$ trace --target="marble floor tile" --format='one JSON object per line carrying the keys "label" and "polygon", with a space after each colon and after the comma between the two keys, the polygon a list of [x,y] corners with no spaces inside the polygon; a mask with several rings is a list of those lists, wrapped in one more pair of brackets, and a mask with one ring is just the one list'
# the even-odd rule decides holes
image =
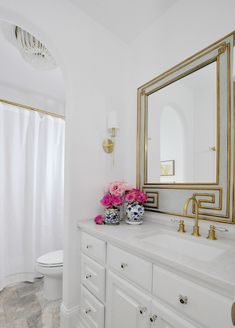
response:
{"label": "marble floor tile", "polygon": [[42,289],[43,285],[43,279],[36,279],[34,283],[20,283],[7,288],[0,292],[0,328],[59,328],[60,324],[60,307],[61,301],[49,301],[44,298]]}

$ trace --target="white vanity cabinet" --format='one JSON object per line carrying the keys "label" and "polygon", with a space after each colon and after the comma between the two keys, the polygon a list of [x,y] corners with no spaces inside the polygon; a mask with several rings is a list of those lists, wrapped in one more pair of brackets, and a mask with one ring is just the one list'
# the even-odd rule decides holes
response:
{"label": "white vanity cabinet", "polygon": [[145,328],[149,327],[149,319],[151,304],[151,297],[130,284],[112,272],[108,270],[107,279],[107,287],[106,310],[106,328]]}
{"label": "white vanity cabinet", "polygon": [[110,241],[98,238],[82,231],[82,238],[81,303],[81,309],[80,313],[81,323],[79,327],[86,328],[232,328],[231,310],[233,303],[232,298],[221,295],[218,291],[214,291],[212,287],[206,284],[201,285],[189,276],[175,272],[174,268],[166,269],[161,265],[142,256],[138,256],[138,252],[133,253],[121,245],[117,246]]}
{"label": "white vanity cabinet", "polygon": [[105,266],[106,256],[106,242],[91,235],[84,232],[82,232],[81,237],[81,247],[82,251],[81,260],[81,284],[82,282],[81,291],[80,322],[78,327],[91,328],[104,328],[105,316],[105,297],[106,283],[105,274],[106,270]]}

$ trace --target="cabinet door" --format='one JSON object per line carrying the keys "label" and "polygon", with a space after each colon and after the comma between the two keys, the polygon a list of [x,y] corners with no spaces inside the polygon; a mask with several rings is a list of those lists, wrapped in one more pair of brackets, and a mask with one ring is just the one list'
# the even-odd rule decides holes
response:
{"label": "cabinet door", "polygon": [[150,324],[149,317],[151,304],[151,300],[150,296],[149,296],[122,279],[117,276],[110,271],[108,271],[107,279],[106,318],[106,328],[149,328]]}
{"label": "cabinet door", "polygon": [[164,305],[163,305],[156,300],[153,300],[152,303],[150,318],[150,327],[153,328],[194,328],[198,327],[187,321],[180,316],[176,315],[175,312],[172,311]]}

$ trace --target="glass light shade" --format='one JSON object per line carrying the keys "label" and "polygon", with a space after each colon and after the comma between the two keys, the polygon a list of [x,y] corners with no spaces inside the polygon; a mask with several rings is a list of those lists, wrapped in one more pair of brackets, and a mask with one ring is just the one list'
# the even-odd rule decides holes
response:
{"label": "glass light shade", "polygon": [[117,117],[117,112],[115,111],[111,111],[110,113],[109,111],[108,118],[108,127],[109,131],[111,129],[118,129],[119,127]]}
{"label": "glass light shade", "polygon": [[44,70],[48,70],[53,69],[57,67],[57,64],[54,58],[50,53],[48,49],[38,40],[31,34],[18,26],[16,26],[15,29],[15,35],[17,43],[18,48],[22,56],[25,60],[33,66],[38,69]]}

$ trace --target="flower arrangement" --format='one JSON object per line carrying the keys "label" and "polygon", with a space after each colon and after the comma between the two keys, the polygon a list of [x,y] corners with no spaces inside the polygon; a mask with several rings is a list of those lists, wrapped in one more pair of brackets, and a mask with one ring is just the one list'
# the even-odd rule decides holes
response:
{"label": "flower arrangement", "polygon": [[144,214],[144,206],[143,204],[147,201],[148,195],[143,192],[142,192],[138,189],[133,188],[127,192],[125,196],[125,200],[127,201],[126,213],[127,217],[126,219],[126,223],[131,224],[140,224],[144,223],[142,218]]}
{"label": "flower arrangement", "polygon": [[105,193],[101,200],[100,201],[101,205],[105,207],[105,215],[104,217],[100,215],[96,216],[94,220],[96,224],[108,223],[108,221],[112,221],[118,223],[119,223],[120,218],[119,217],[119,209],[121,205],[125,202],[125,194],[130,188],[126,182],[122,181],[115,181],[108,184],[105,189]]}
{"label": "flower arrangement", "polygon": [[147,201],[148,197],[144,192],[142,192],[138,189],[136,189],[132,188],[132,189],[127,191],[125,196],[125,200],[130,204],[134,203],[143,204]]}
{"label": "flower arrangement", "polygon": [[112,182],[106,186],[104,195],[100,201],[101,205],[105,208],[104,212],[104,216],[98,214],[94,219],[95,224],[104,224],[102,223],[111,224],[118,224],[120,220],[120,206],[127,202],[126,214],[129,220],[125,221],[130,224],[134,224],[141,223],[141,218],[144,213],[144,208],[143,204],[147,201],[148,195],[138,189],[132,188],[126,183],[122,181],[116,181]]}

